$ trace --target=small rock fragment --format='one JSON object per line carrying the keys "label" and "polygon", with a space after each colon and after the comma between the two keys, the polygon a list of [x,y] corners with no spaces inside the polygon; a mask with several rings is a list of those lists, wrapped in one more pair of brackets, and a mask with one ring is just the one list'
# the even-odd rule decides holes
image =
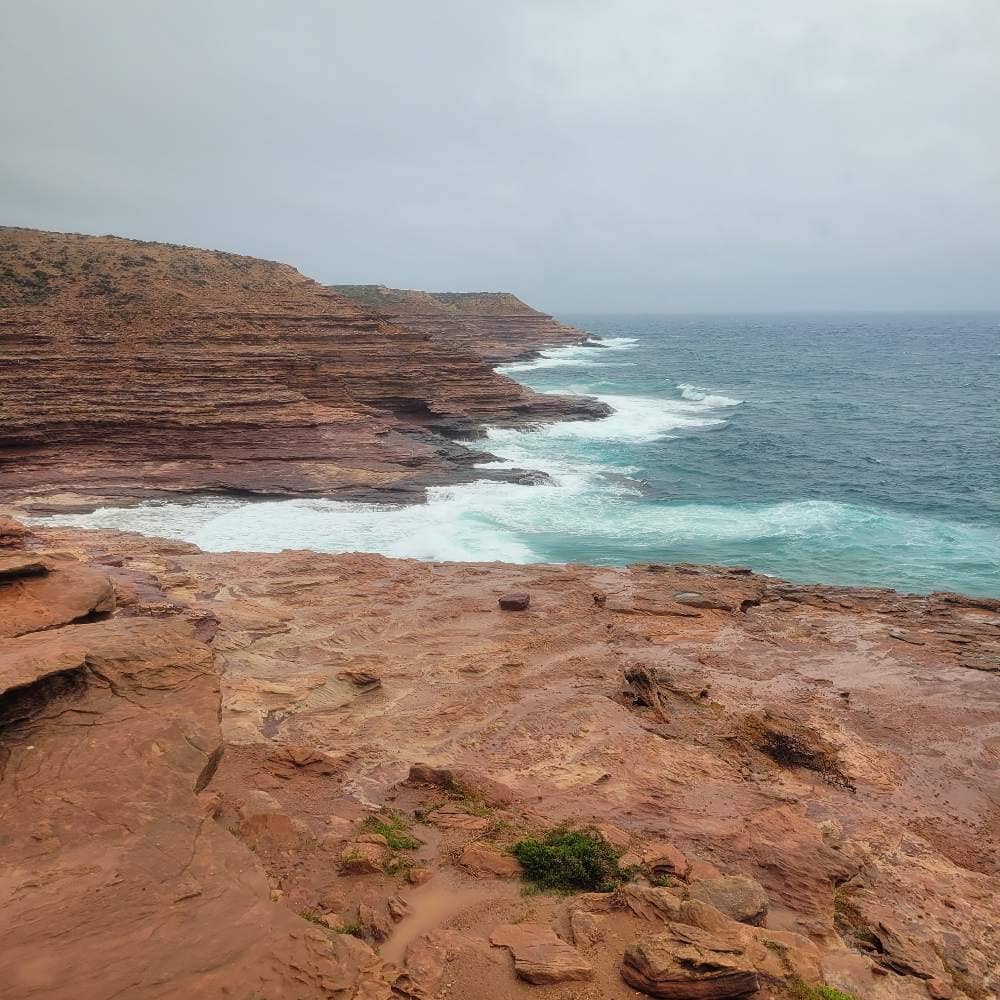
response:
{"label": "small rock fragment", "polygon": [[340,868],[343,873],[357,875],[371,874],[381,871],[387,854],[387,849],[379,844],[356,841],[348,845],[340,857]]}
{"label": "small rock fragment", "polygon": [[482,843],[471,843],[464,848],[460,860],[461,865],[474,874],[495,876],[501,878],[515,878],[521,876],[523,872],[520,862],[513,856],[493,849]]}
{"label": "small rock fragment", "polygon": [[511,611],[522,611],[528,609],[530,602],[530,595],[525,592],[511,592],[501,596],[498,601],[500,609]]}
{"label": "small rock fragment", "polygon": [[592,967],[575,948],[560,939],[551,928],[541,924],[523,923],[496,927],[490,936],[490,944],[508,948],[513,954],[515,971],[519,977],[530,983],[538,985],[591,979],[593,974]]}
{"label": "small rock fragment", "polygon": [[687,859],[671,842],[663,840],[650,843],[642,849],[642,864],[657,878],[663,878],[669,876],[684,878],[689,866]]}
{"label": "small rock fragment", "polygon": [[724,914],[740,922],[757,926],[762,926],[767,915],[769,903],[767,893],[759,882],[747,876],[724,876],[692,882],[689,889],[689,897],[712,905]]}
{"label": "small rock fragment", "polygon": [[385,941],[392,933],[392,924],[386,914],[378,911],[367,903],[360,903],[359,908],[359,920],[366,934],[376,941]]}
{"label": "small rock fragment", "polygon": [[591,913],[584,910],[575,909],[570,913],[570,925],[574,944],[580,948],[589,948],[604,938],[604,929],[601,922]]}

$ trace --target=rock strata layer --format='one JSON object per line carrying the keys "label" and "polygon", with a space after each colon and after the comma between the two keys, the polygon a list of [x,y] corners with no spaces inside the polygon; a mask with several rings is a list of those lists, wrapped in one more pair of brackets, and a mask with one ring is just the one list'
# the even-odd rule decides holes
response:
{"label": "rock strata layer", "polygon": [[[431,328],[388,315],[309,279],[286,265],[233,254],[146,242],[0,227],[0,489],[6,498],[35,497],[35,509],[88,508],[100,497],[126,501],[173,494],[318,495],[354,499],[419,499],[425,486],[493,475],[471,468],[484,457],[451,439],[477,436],[484,423],[505,425],[605,415],[607,408],[591,400],[538,395],[491,370],[498,358],[581,336],[508,296],[475,295],[456,312],[485,311],[482,330],[466,321]],[[502,316],[488,312],[500,301]]]}

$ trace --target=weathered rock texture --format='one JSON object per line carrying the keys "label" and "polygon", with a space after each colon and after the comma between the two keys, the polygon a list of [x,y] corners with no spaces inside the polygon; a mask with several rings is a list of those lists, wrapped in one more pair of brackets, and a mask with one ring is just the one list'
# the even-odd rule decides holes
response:
{"label": "weathered rock texture", "polygon": [[73,495],[127,499],[179,493],[306,495],[388,499],[419,496],[425,485],[486,476],[470,467],[482,456],[448,439],[475,435],[484,422],[506,424],[602,415],[607,408],[591,400],[538,395],[491,370],[497,343],[516,339],[523,354],[568,336],[558,324],[518,303],[522,312],[485,319],[488,336],[459,324],[431,330],[388,320],[384,314],[306,278],[289,266],[232,254],[120,239],[0,228],[0,489],[6,497],[41,496],[40,506],[94,505]]}
{"label": "weathered rock texture", "polygon": [[388,288],[380,285],[334,285],[334,290],[378,310],[400,324],[460,345],[496,364],[530,357],[541,346],[567,346],[586,343],[591,338],[585,332],[557,322],[551,316],[535,310],[509,293],[436,293]]}
{"label": "weathered rock texture", "polygon": [[[13,610],[20,636],[0,640],[0,977],[6,998],[75,998],[276,997],[301,998],[352,997],[365,974],[357,956],[286,909],[273,905],[266,875],[254,856],[215,820],[198,795],[212,779],[223,751],[219,721],[220,677],[210,648],[195,638],[192,625],[179,614],[162,619],[124,612],[111,619],[114,602],[110,579],[65,558],[46,558],[46,573],[0,579],[0,622]],[[102,621],[61,625],[89,605]],[[81,599],[67,611],[66,594],[76,589]]]}
{"label": "weathered rock texture", "polygon": [[[3,699],[1,853],[5,867],[0,978],[12,1000],[163,996],[516,999],[540,989],[516,977],[507,950],[559,1000],[626,1000],[634,986],[660,996],[783,996],[799,981],[827,983],[865,1000],[986,1000],[1000,987],[998,602],[953,596],[903,597],[890,591],[792,586],[736,570],[425,564],[370,556],[217,554],[132,535],[43,530],[21,541],[27,564],[44,549],[76,553],[111,580],[115,598],[92,620],[0,640],[0,672],[11,689]],[[634,879],[618,895],[528,896],[481,862],[562,821],[596,825],[635,864]],[[67,570],[55,561],[47,572],[0,584],[0,618],[6,598]],[[498,609],[497,596],[513,589],[531,593],[531,608],[514,616]],[[701,593],[701,606],[675,604],[676,593]],[[379,677],[381,685],[357,685],[355,671]],[[373,949],[336,928],[369,936]],[[528,924],[531,940],[509,936]]]}

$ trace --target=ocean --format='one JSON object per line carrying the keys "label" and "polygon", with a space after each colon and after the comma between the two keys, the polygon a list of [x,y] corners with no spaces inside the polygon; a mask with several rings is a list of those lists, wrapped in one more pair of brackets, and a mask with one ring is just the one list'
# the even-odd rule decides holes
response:
{"label": "ocean", "polygon": [[593,346],[555,348],[532,360],[499,369],[537,391],[597,395],[615,409],[606,420],[558,423],[527,431],[493,429],[477,446],[495,454],[500,465],[544,470],[551,478],[549,485],[519,486],[486,481],[430,490],[427,504],[406,507],[313,500],[258,502],[226,500],[102,510],[50,519],[62,524],[120,528],[191,541],[208,550],[277,551],[284,548],[373,552],[420,559],[590,563],[681,562],[741,565],[794,581],[887,586],[910,592],[945,590],[1000,597],[1000,314],[827,314],[792,316],[559,316],[593,335]]}

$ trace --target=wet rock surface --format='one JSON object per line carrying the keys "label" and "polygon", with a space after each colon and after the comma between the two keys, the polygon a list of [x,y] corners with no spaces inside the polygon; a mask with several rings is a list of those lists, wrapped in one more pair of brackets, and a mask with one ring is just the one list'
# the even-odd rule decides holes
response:
{"label": "wet rock surface", "polygon": [[[191,546],[121,534],[42,530],[23,534],[4,524],[8,567],[45,567],[0,580],[0,623],[19,622],[0,644],[0,855],[5,866],[0,975],[11,1000],[195,996],[513,1000],[542,993],[558,1000],[619,1000],[636,996],[783,996],[797,983],[826,982],[862,1000],[982,999],[997,990],[999,693],[995,676],[968,663],[992,655],[1000,610],[979,599],[788,585],[729,570],[425,564],[366,556],[208,554]],[[629,878],[612,893],[522,894],[511,845],[565,823],[594,827],[620,854]],[[650,612],[695,589],[716,601],[689,617]],[[497,594],[531,592],[531,615],[502,613]],[[919,646],[889,635],[919,632]]]}

